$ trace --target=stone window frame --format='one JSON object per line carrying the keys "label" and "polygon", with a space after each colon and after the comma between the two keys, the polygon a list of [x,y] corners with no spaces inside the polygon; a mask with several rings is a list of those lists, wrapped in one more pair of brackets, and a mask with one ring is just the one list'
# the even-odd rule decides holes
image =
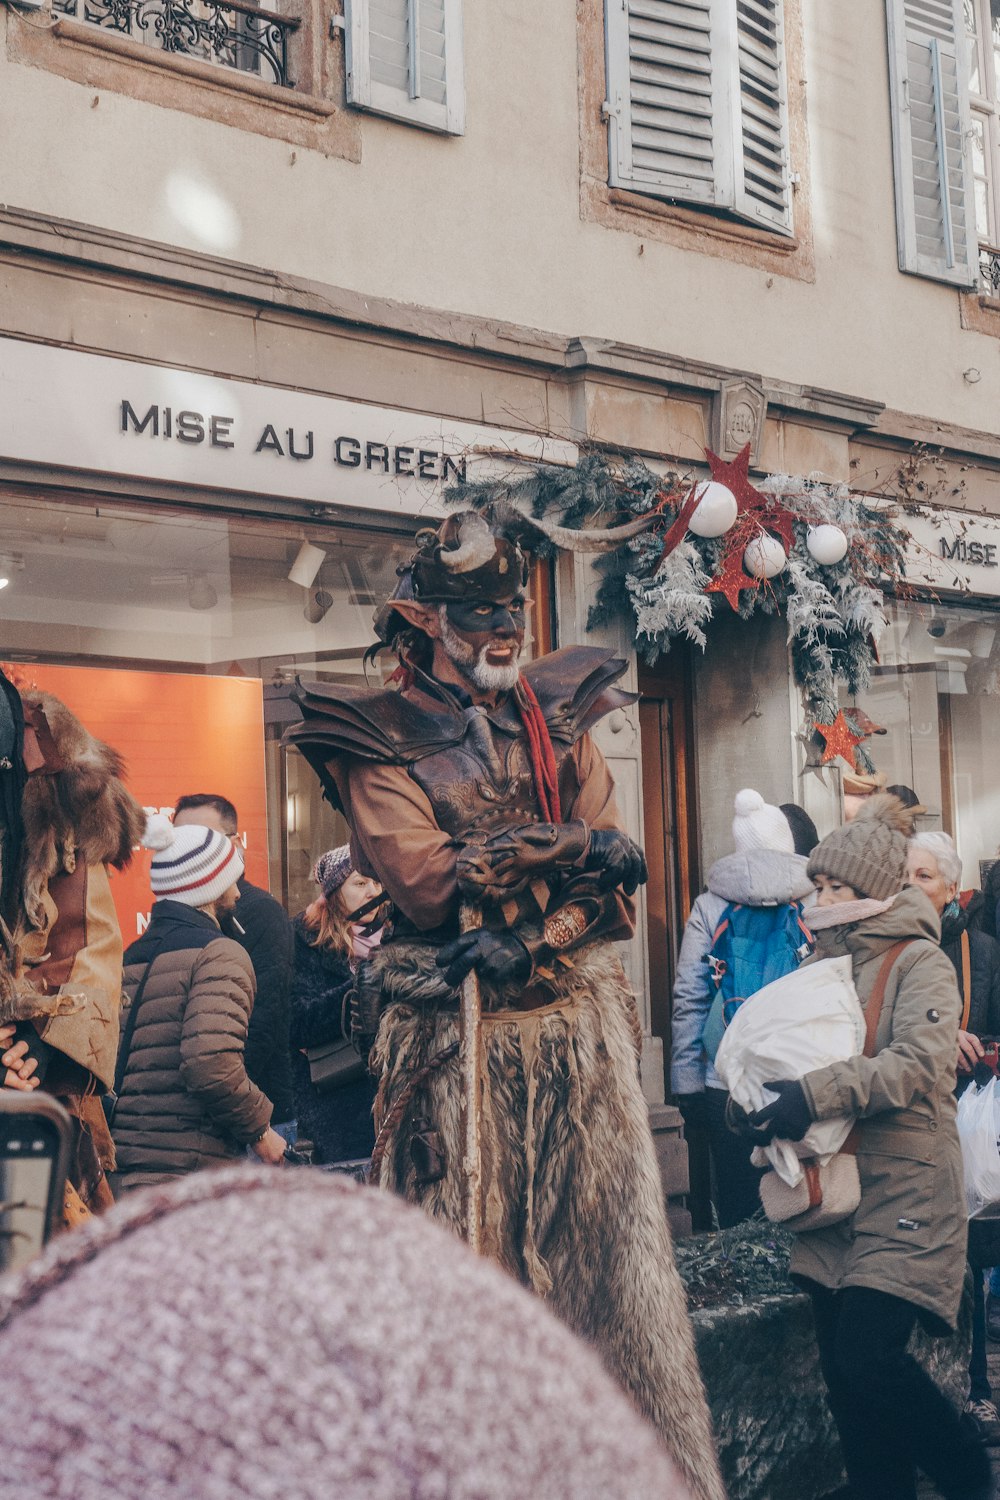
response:
{"label": "stone window frame", "polygon": [[580,146],[580,218],[614,230],[763,270],[772,274],[808,282],[816,280],[807,120],[802,0],[785,0],[784,14],[789,133],[793,187],[794,235],[790,238],[711,211],[609,186],[608,124],[602,108],[607,98],[604,0],[580,0],[578,29],[578,91]]}
{"label": "stone window frame", "polygon": [[48,6],[29,14],[7,7],[6,56],[8,62],[38,68],[94,90],[95,108],[102,92],[123,96],[355,162],[361,160],[361,124],[346,106],[343,31],[335,22],[341,6],[326,7],[317,0],[277,0],[276,13],[297,16],[301,23],[289,38],[290,73],[296,86],[282,87],[249,74],[181,54],[168,53],[89,22],[52,14]]}

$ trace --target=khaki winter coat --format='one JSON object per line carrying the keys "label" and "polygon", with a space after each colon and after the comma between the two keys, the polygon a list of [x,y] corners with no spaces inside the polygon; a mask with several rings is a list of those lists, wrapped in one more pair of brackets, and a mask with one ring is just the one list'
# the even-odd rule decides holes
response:
{"label": "khaki winter coat", "polygon": [[139,1006],[113,1126],[121,1186],[127,1189],[242,1157],[246,1145],[260,1135],[271,1118],[271,1103],[246,1075],[243,1052],[254,995],[254,971],[245,949],[222,934],[210,916],[168,899],[156,902],[148,931],[125,953],[125,1009],[122,1015],[122,1034],[126,1031],[128,1011],[149,961],[154,960]]}
{"label": "khaki winter coat", "polygon": [[939,948],[940,922],[924,892],[906,888],[887,912],[859,923],[818,933],[816,959],[849,954],[860,1002],[866,1008],[887,950],[900,939],[913,939],[894,963],[888,978],[873,1058],[861,1056],[813,1071],[801,1080],[815,1119],[845,1114],[859,1115],[860,1141],[857,1158],[861,1182],[861,1203],[853,1217],[827,1229],[797,1235],[790,1270],[832,1289],[863,1285],[903,1298],[951,1327],[955,1325],[963,1282],[967,1232],[961,1153],[955,1122],[957,1032],[961,1007],[953,965]]}

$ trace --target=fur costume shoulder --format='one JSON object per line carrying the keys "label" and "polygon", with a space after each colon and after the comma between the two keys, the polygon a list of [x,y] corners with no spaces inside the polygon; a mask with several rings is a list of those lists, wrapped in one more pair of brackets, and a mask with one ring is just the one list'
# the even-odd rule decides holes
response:
{"label": "fur costume shoulder", "polygon": [[[283,740],[298,747],[317,771],[335,754],[397,765],[409,764],[460,743],[467,731],[467,715],[443,697],[431,706],[427,696],[419,705],[399,691],[300,681],[293,694],[303,713],[303,721],[287,730]],[[553,739],[571,745],[611,710],[635,701],[635,696],[613,686],[626,670],[627,663],[611,651],[596,647],[572,646],[555,651],[526,666],[522,674],[535,693]]]}

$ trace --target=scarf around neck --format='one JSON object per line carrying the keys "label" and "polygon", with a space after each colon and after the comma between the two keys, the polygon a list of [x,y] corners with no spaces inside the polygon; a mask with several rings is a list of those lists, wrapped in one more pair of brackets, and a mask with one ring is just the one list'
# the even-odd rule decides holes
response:
{"label": "scarf around neck", "polygon": [[861,898],[827,907],[813,907],[809,909],[806,919],[810,930],[814,932],[841,926],[855,924],[888,911],[896,899],[896,893],[885,901],[881,901],[870,898]]}

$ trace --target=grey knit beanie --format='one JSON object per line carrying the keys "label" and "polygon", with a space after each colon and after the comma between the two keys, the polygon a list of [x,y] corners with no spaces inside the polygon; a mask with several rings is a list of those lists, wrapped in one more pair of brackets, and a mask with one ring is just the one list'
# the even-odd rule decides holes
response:
{"label": "grey knit beanie", "polygon": [[239,1167],[190,1174],[170,1186],[137,1192],[109,1213],[59,1238],[22,1273],[0,1279],[0,1358],[4,1380],[2,1490],[26,1500],[274,1500],[422,1500],[514,1497],[691,1500],[668,1454],[588,1348],[503,1270],[472,1253],[440,1226],[396,1197],[306,1169]]}
{"label": "grey knit beanie", "polygon": [[353,865],[349,843],[327,851],[317,860],[313,873],[313,879],[321,888],[324,896],[329,899],[337,892],[352,872]]}
{"label": "grey knit beanie", "polygon": [[887,794],[875,794],[867,799],[852,822],[835,830],[821,841],[810,856],[807,872],[811,878],[818,874],[840,881],[854,889],[858,896],[884,901],[898,893],[903,887],[907,855],[907,841],[912,832],[912,812],[897,797]]}

